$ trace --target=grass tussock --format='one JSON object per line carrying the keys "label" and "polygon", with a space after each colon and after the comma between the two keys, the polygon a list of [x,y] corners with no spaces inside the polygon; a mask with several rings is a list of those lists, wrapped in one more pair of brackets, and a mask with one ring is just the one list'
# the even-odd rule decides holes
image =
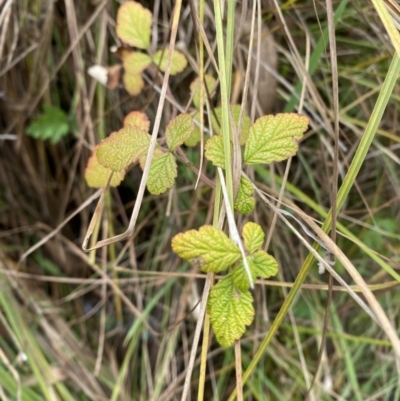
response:
{"label": "grass tussock", "polygon": [[[145,192],[132,238],[85,254],[81,247],[99,196],[84,181],[86,163],[95,146],[110,133],[121,129],[124,117],[132,110],[145,111],[154,125],[164,77],[155,68],[145,72],[145,87],[137,97],[129,96],[121,84],[111,91],[86,74],[90,65],[112,66],[120,61],[110,48],[118,42],[114,24],[119,3],[103,1],[82,2],[37,0],[32,2],[0,1],[0,400],[158,400],[180,400],[191,357],[195,357],[187,399],[196,399],[204,378],[203,400],[231,400],[238,380],[238,364],[243,366],[243,392],[238,399],[253,400],[391,400],[400,400],[399,369],[396,341],[399,326],[400,234],[399,124],[400,100],[398,59],[394,49],[400,48],[398,31],[388,34],[387,20],[377,11],[383,3],[334,1],[335,19],[328,18],[329,4],[306,1],[281,3],[262,0],[262,13],[255,20],[252,66],[246,75],[252,22],[252,4],[242,13],[245,2],[236,2],[234,26],[230,27],[226,9],[218,22],[212,2],[183,2],[175,46],[188,57],[189,67],[170,79],[158,135],[163,138],[167,122],[181,110],[191,110],[189,86],[201,69],[198,32],[193,19],[197,3],[204,4],[204,61],[205,71],[217,78],[217,23],[235,31],[230,98],[233,103],[247,102],[246,109],[253,121],[262,114],[298,111],[310,117],[310,128],[301,142],[297,156],[289,161],[245,170],[262,192],[256,199],[256,210],[247,216],[237,216],[237,226],[253,220],[267,232],[267,248],[280,264],[277,278],[257,283],[254,290],[256,318],[240,342],[241,352],[221,348],[210,333],[208,355],[201,354],[201,347],[191,354],[206,275],[184,262],[170,250],[173,235],[213,222],[218,192],[202,179],[196,187],[196,169],[202,164],[201,146],[185,148],[179,168],[175,188],[158,197]],[[126,231],[137,198],[142,172],[136,165],[118,188],[108,190],[95,234],[100,241]],[[302,240],[312,244],[315,238],[303,229],[307,218],[329,233],[329,210],[334,202],[339,205],[333,215],[333,240],[337,245],[335,271],[350,287],[317,272],[318,267]],[[142,1],[153,13],[151,49],[168,47],[175,1]],[[47,121],[49,132],[66,129],[66,134],[60,142],[45,141],[26,135],[47,104],[59,108],[64,127]],[[301,234],[301,238],[260,198],[263,194],[299,219],[290,221]],[[205,162],[201,172],[213,182],[216,176],[214,168]],[[387,0],[391,18],[398,24],[400,16],[397,7]],[[335,25],[335,49],[330,40],[329,21]],[[353,299],[358,293],[366,303],[366,311]],[[211,105],[220,106],[219,92]],[[361,275],[361,281],[355,282],[354,269]],[[376,304],[365,295],[372,290]],[[386,320],[392,329],[381,328]],[[206,366],[205,377],[199,367]]]}

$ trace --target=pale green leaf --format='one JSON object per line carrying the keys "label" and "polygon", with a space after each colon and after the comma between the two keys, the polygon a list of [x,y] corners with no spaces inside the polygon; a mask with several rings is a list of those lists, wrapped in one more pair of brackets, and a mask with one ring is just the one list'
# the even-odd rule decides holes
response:
{"label": "pale green leaf", "polygon": [[118,8],[116,31],[118,37],[126,44],[142,49],[147,49],[149,45],[151,32],[152,14],[148,9],[143,7],[140,3],[133,1],[126,1]]}
{"label": "pale green leaf", "polygon": [[185,140],[184,144],[188,147],[193,147],[197,145],[200,142],[201,138],[201,133],[199,127],[195,126],[195,128],[192,132],[188,139]]}
{"label": "pale green leaf", "polygon": [[257,277],[264,278],[268,278],[274,276],[278,273],[278,265],[277,261],[273,257],[262,250],[258,250],[258,251],[252,254],[248,259],[249,265],[252,273]]}
{"label": "pale green leaf", "polygon": [[197,266],[202,270],[206,272],[220,272],[225,270],[237,261],[241,256],[239,249],[222,231],[212,226],[204,226],[197,230],[191,230],[184,233],[177,234],[172,240],[172,249],[182,258]]}
{"label": "pale green leaf", "polygon": [[26,133],[30,136],[40,139],[45,140],[49,139],[52,143],[56,143],[60,141],[70,130],[67,116],[65,112],[59,108],[54,106],[48,105],[44,105],[43,110],[43,114],[39,114],[31,124],[27,127]]}
{"label": "pale green leaf", "polygon": [[[187,65],[187,61],[185,56],[175,49],[172,56],[172,62],[170,71],[170,75],[175,75],[183,71]],[[166,49],[164,50],[160,50],[155,53],[153,57],[153,62],[159,67],[161,71],[165,72],[167,66],[168,54],[168,50]]]}
{"label": "pale green leaf", "polygon": [[139,94],[142,90],[144,86],[144,81],[141,75],[139,74],[128,74],[124,73],[123,80],[124,86],[126,90],[130,95],[135,96]]}
{"label": "pale green leaf", "polygon": [[[234,284],[239,290],[244,291],[248,290],[250,288],[250,284],[247,271],[246,270],[243,264],[244,263],[241,263],[233,269],[232,275],[234,283]],[[255,273],[254,269],[252,269],[250,263],[249,264],[250,268],[250,272],[252,277],[253,284],[256,281],[257,277]]]}
{"label": "pale green leaf", "polygon": [[247,326],[251,324],[254,317],[253,299],[250,291],[241,291],[236,288],[233,281],[232,274],[229,274],[222,279],[211,289],[208,301],[207,308],[212,326],[217,340],[221,346],[226,347],[231,346],[235,340],[239,340],[245,332]]}
{"label": "pale green leaf", "polygon": [[189,114],[180,114],[169,122],[166,129],[166,137],[167,145],[170,150],[174,150],[188,139],[195,128],[192,118]]}
{"label": "pale green leaf", "polygon": [[243,214],[247,214],[253,211],[255,206],[255,199],[251,196],[253,193],[253,188],[251,183],[246,177],[241,177],[240,184],[237,196],[235,201],[234,208],[237,211]]}
{"label": "pale green leaf", "polygon": [[119,185],[123,179],[125,175],[125,170],[113,173],[113,171],[101,165],[98,161],[96,154],[97,149],[96,147],[94,151],[89,159],[85,171],[85,179],[89,187],[96,188],[105,188],[112,172],[113,174],[110,182],[110,186],[115,187]]}
{"label": "pale green leaf", "polygon": [[97,150],[97,157],[99,162],[105,167],[115,171],[120,171],[126,169],[131,164],[137,161],[141,156],[146,155],[149,147],[151,138],[149,134],[136,126],[129,125],[116,132],[112,133],[109,137],[102,141]]}
{"label": "pale green leaf", "polygon": [[[198,77],[191,83],[190,87],[191,93],[193,97],[193,103],[197,109],[200,107],[200,77]],[[204,82],[207,89],[208,90],[204,89],[204,97],[207,98],[207,91],[211,96],[216,81],[214,77],[210,75],[206,74],[204,76]]]}
{"label": "pale green leaf", "polygon": [[244,155],[244,161],[248,164],[255,164],[262,163],[267,164],[284,160],[294,155],[298,149],[298,141],[302,138],[303,134],[307,129],[310,120],[305,116],[294,113],[283,113],[281,114],[264,116],[258,119],[250,128],[248,141],[247,139]]}
{"label": "pale green leaf", "polygon": [[165,192],[173,186],[177,175],[177,167],[175,159],[171,153],[164,153],[160,155],[155,152],[153,155],[153,157],[147,181],[147,187],[150,193],[157,195]]}
{"label": "pale green leaf", "polygon": [[126,74],[132,75],[136,75],[141,73],[150,65],[152,61],[150,57],[146,54],[141,52],[131,52],[123,56],[123,66]]}
{"label": "pale green leaf", "polygon": [[218,135],[214,135],[214,136],[208,139],[205,145],[205,157],[209,160],[216,166],[220,167],[225,168],[224,145],[223,141],[223,137]]}
{"label": "pale green leaf", "polygon": [[126,116],[124,120],[123,125],[125,127],[129,125],[132,125],[137,127],[144,131],[148,132],[150,127],[150,121],[148,117],[145,113],[138,111],[133,111],[126,115]]}
{"label": "pale green leaf", "polygon": [[[221,106],[214,109],[215,112],[215,116],[213,112],[211,117],[212,124],[214,131],[214,133],[220,135],[221,133],[222,110]],[[246,142],[249,134],[250,120],[245,111],[243,119],[242,126],[239,136],[240,145],[244,145]],[[238,128],[241,106],[234,103],[231,107],[234,122],[235,122],[236,129]]]}
{"label": "pale green leaf", "polygon": [[251,254],[260,249],[265,239],[265,235],[261,227],[257,224],[253,222],[249,222],[244,225],[242,231],[242,235],[244,242],[244,244],[247,250]]}

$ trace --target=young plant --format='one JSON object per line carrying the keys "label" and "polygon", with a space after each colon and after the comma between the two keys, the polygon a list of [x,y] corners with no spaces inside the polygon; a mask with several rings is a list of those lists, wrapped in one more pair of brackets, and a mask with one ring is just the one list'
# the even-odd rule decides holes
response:
{"label": "young plant", "polygon": [[[128,93],[134,96],[139,95],[144,86],[144,81],[142,75],[143,71],[152,64],[158,67],[161,71],[165,72],[168,56],[168,52],[163,49],[159,49],[153,54],[150,48],[152,17],[151,11],[135,1],[126,1],[118,9],[116,24],[116,32],[119,39],[126,45],[140,50],[131,50],[125,46],[118,49],[118,54],[122,60],[122,65],[124,70],[123,79],[124,86]],[[118,85],[119,77],[121,67],[120,64],[105,68],[100,66],[93,66],[88,69],[89,74],[103,84],[113,89]],[[174,50],[172,57],[172,63],[170,75],[175,75],[183,71],[187,65],[187,61],[185,56],[181,52]]]}

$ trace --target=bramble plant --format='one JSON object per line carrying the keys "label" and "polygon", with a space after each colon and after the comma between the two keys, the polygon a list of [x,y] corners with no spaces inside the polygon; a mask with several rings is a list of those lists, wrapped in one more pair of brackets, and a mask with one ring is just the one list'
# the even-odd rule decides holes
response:
{"label": "bramble plant", "polygon": [[[239,247],[222,231],[212,226],[204,226],[199,229],[177,234],[172,241],[172,248],[179,256],[200,268],[204,272],[220,273],[230,268],[230,272],[211,289],[207,307],[211,322],[218,341],[222,346],[230,346],[243,335],[246,326],[251,324],[254,314],[250,284]],[[150,122],[144,113],[134,110],[125,117],[123,129],[113,133],[97,146],[88,162],[85,175],[88,185],[92,187],[106,187],[111,175],[110,186],[119,185],[129,167],[138,162],[143,169],[151,139],[149,132]],[[268,164],[286,159],[297,152],[298,144],[308,126],[309,118],[293,113],[262,116],[252,126],[247,116],[240,134],[240,142],[244,147],[243,158],[244,164]],[[174,151],[188,140],[191,146],[200,138],[190,114],[185,113],[177,116],[168,123],[165,133],[167,148],[156,145],[147,182],[149,192],[156,195],[163,193],[173,187],[177,174],[177,168]],[[264,239],[264,233],[259,225],[249,222],[243,228],[242,233],[247,261],[253,281],[259,278],[267,278],[276,274],[278,267],[276,260],[261,249]],[[205,157],[218,167],[224,167],[224,149],[219,129],[220,108],[216,108],[213,123],[215,135],[207,140],[205,147]],[[253,211],[255,203],[252,182],[242,177],[234,208],[244,214]],[[196,79],[191,86],[194,106],[198,106],[198,87]],[[232,111],[236,124],[239,118],[240,107],[232,104]],[[213,86],[212,80],[208,78],[207,85]]]}
{"label": "bramble plant", "polygon": [[[150,10],[144,7],[140,3],[133,1],[126,1],[119,7],[116,22],[116,32],[119,39],[126,45],[146,51],[133,51],[123,47],[119,53],[124,70],[123,81],[124,86],[129,94],[135,96],[140,94],[144,86],[144,81],[142,77],[142,72],[152,64],[156,65],[161,71],[165,72],[169,52],[159,48],[153,55],[150,48],[152,14]],[[174,50],[170,75],[175,75],[183,71],[187,65],[186,57],[179,50]],[[99,66],[94,66],[89,69],[89,73],[105,85],[107,82],[107,77],[98,77],[97,74],[92,72]],[[112,73],[117,66],[108,67],[108,72]],[[103,68],[103,71],[107,74],[107,70]],[[113,84],[112,89],[117,85]]]}

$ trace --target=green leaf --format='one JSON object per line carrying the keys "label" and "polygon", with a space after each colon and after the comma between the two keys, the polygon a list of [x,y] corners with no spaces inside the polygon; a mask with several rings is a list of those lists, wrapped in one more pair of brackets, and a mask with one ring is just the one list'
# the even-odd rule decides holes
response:
{"label": "green leaf", "polygon": [[[198,77],[191,83],[190,87],[191,93],[193,97],[193,103],[197,109],[200,107],[200,77]],[[216,80],[213,76],[206,74],[204,76],[204,82],[208,90],[208,92],[210,95],[215,85]],[[204,91],[204,95],[206,99],[207,96],[207,91]]]}
{"label": "green leaf", "polygon": [[[175,75],[183,71],[187,65],[187,61],[185,56],[177,50],[174,50],[172,58],[172,62],[170,71],[170,75]],[[168,50],[158,50],[153,57],[153,62],[158,66],[161,71],[165,72],[167,66],[168,54]]]}
{"label": "green leaf", "polygon": [[149,134],[136,126],[129,125],[116,132],[112,133],[109,137],[102,141],[97,150],[97,158],[101,165],[114,171],[119,171],[124,170],[131,164],[137,161],[141,156],[146,155],[149,147],[151,138]]}
{"label": "green leaf", "polygon": [[221,346],[226,347],[233,345],[234,341],[240,339],[245,332],[247,326],[251,324],[254,317],[253,298],[249,291],[241,291],[236,288],[233,281],[232,274],[229,274],[222,279],[211,289],[207,307],[211,322],[216,338]]}
{"label": "green leaf", "polygon": [[257,164],[261,163],[268,164],[277,161],[282,161],[292,156],[297,152],[298,146],[298,141],[302,138],[303,134],[307,129],[310,120],[305,116],[294,113],[282,113],[275,116],[270,115],[259,118],[250,128],[249,137],[246,144],[244,155],[244,161],[248,164]]}
{"label": "green leaf", "polygon": [[60,108],[48,105],[44,105],[44,110],[43,114],[38,115],[32,123],[28,127],[26,132],[28,135],[38,139],[46,140],[49,139],[53,143],[57,143],[68,133],[70,129],[66,113],[62,110]]}
{"label": "green leaf", "polygon": [[132,125],[137,127],[144,131],[148,132],[150,127],[150,121],[145,113],[138,111],[133,111],[126,115],[126,116],[124,120],[123,125],[125,127],[129,125]]}
{"label": "green leaf", "polygon": [[192,118],[189,114],[180,114],[169,122],[166,129],[166,137],[167,145],[170,150],[174,150],[188,139],[193,131],[195,127]]}
{"label": "green leaf", "polygon": [[118,37],[126,44],[142,49],[146,49],[149,45],[151,32],[152,14],[148,9],[143,7],[141,4],[134,1],[126,1],[119,7],[117,15],[117,21],[116,32]]}
{"label": "green leaf", "polygon": [[278,273],[278,265],[277,261],[273,257],[262,250],[259,250],[248,258],[249,265],[252,272],[257,277],[264,278],[268,278],[274,276]]}
{"label": "green leaf", "polygon": [[[214,133],[220,135],[221,133],[222,109],[223,108],[219,107],[215,108],[215,116],[213,112],[211,117],[212,124],[214,131]],[[243,120],[242,127],[240,134],[240,145],[244,145],[246,142],[249,134],[250,120],[245,111]],[[232,113],[235,124],[237,128],[239,122],[240,112],[241,106],[236,104],[231,105]]]}
{"label": "green leaf", "polygon": [[140,52],[130,52],[123,56],[123,65],[126,74],[135,75],[142,73],[152,62],[151,58],[147,54]]}
{"label": "green leaf", "polygon": [[[243,263],[241,263],[233,269],[232,275],[234,283],[234,284],[239,290],[244,291],[248,290],[250,287],[250,283],[248,277],[247,271],[244,267]],[[250,263],[249,263],[251,275],[252,277],[253,283],[256,281],[257,277],[254,271],[251,267]]]}
{"label": "green leaf", "polygon": [[[89,159],[85,171],[85,179],[89,187],[96,188],[102,188],[106,187],[110,175],[113,171],[102,166],[98,161],[96,154],[97,149],[96,147],[94,151]],[[123,179],[125,175],[125,170],[118,172],[114,172],[110,182],[110,186],[115,187],[119,185]]]}
{"label": "green leaf", "polygon": [[144,86],[144,81],[141,75],[139,74],[126,74],[126,72],[123,76],[123,80],[124,86],[126,90],[130,95],[134,96],[139,95],[142,90]]}
{"label": "green leaf", "polygon": [[242,230],[242,234],[245,246],[248,252],[252,254],[261,247],[264,241],[265,235],[261,227],[257,224],[253,222],[249,222],[244,225]]}
{"label": "green leaf", "polygon": [[247,214],[253,211],[255,206],[255,199],[251,196],[253,193],[253,188],[251,183],[246,177],[241,177],[240,184],[237,196],[235,201],[234,208],[237,211],[243,214]]}
{"label": "green leaf", "polygon": [[224,147],[223,140],[222,136],[216,135],[208,139],[205,145],[205,157],[209,160],[216,166],[220,167],[225,168]]}
{"label": "green leaf", "polygon": [[165,153],[161,154],[154,152],[148,177],[147,182],[147,187],[150,193],[157,195],[165,192],[173,186],[177,175],[177,167],[174,156],[170,153]]}
{"label": "green leaf", "polygon": [[237,261],[241,256],[239,249],[222,231],[212,226],[204,226],[197,230],[191,230],[184,233],[177,234],[172,240],[172,249],[182,258],[197,266],[202,270],[206,272],[220,272],[225,270]]}

